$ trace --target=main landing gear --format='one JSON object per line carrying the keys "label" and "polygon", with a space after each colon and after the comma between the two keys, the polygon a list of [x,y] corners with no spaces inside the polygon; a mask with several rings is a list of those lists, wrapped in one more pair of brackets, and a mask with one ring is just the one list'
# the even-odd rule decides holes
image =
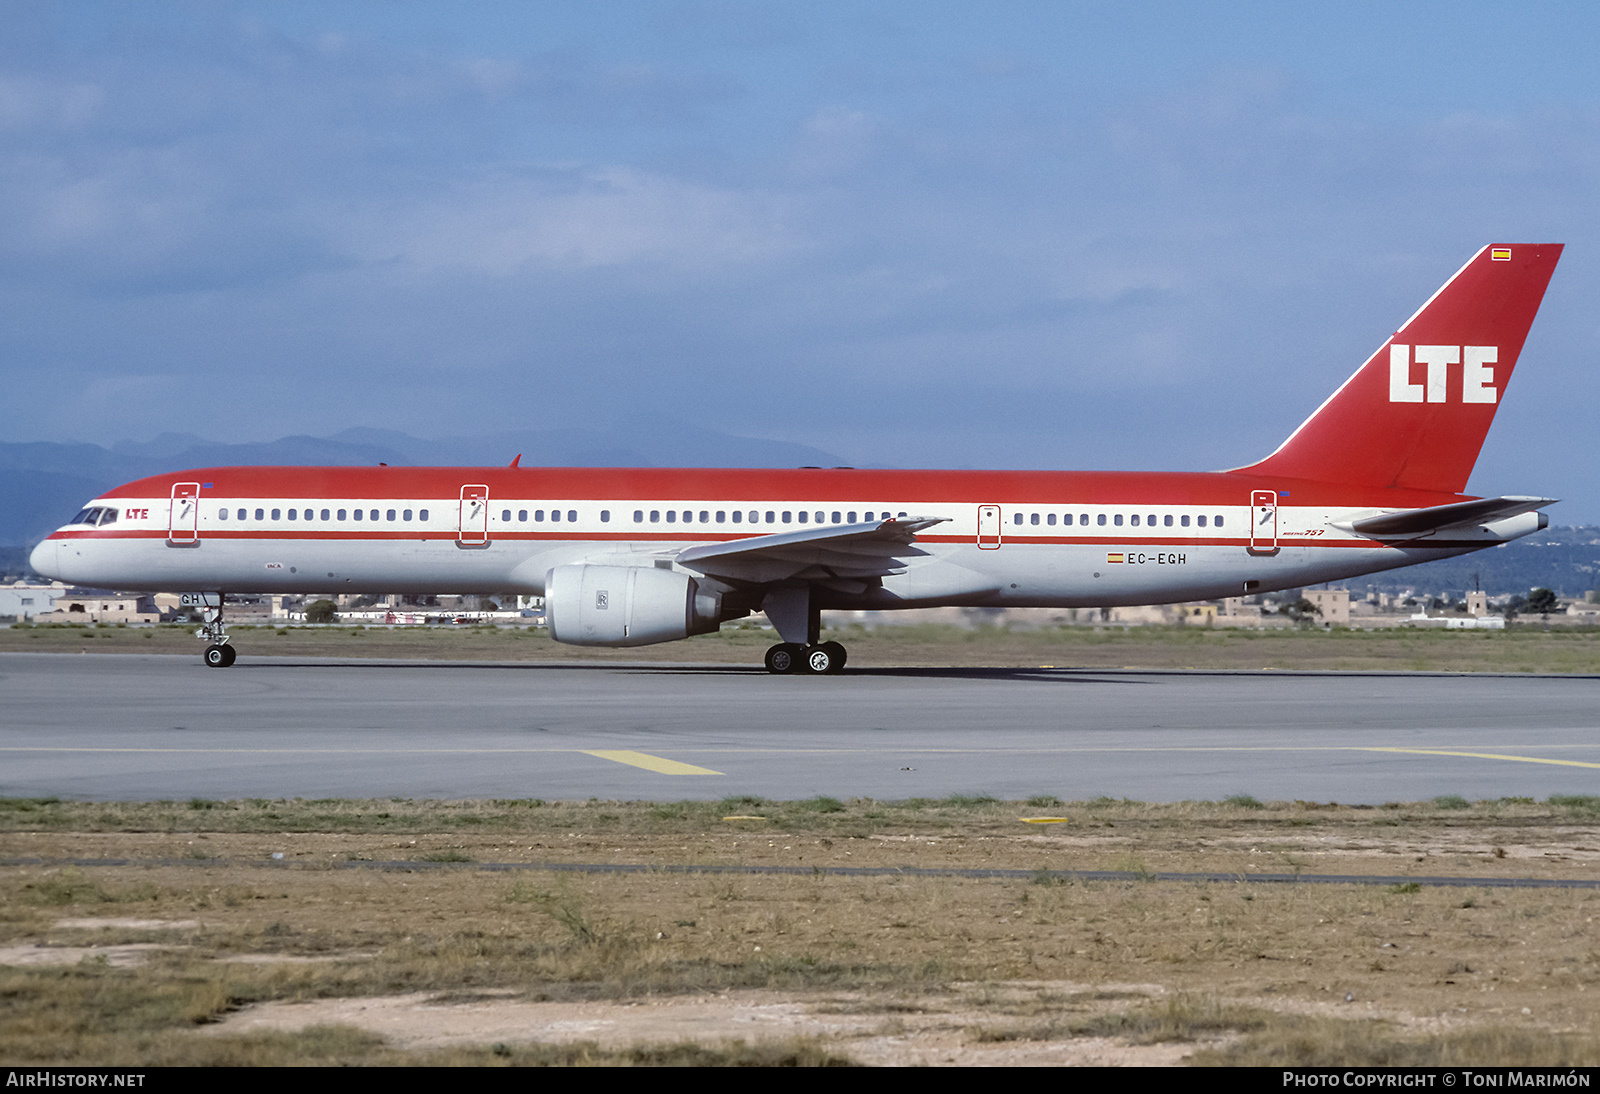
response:
{"label": "main landing gear", "polygon": [[807,646],[796,643],[781,643],[770,647],[765,656],[765,665],[769,672],[776,674],[789,674],[799,672],[811,674],[835,674],[841,672],[847,660],[847,650],[839,642],[829,641]]}
{"label": "main landing gear", "polygon": [[201,611],[203,625],[196,633],[196,637],[207,643],[203,656],[205,665],[214,668],[226,668],[232,666],[236,659],[236,649],[230,644],[223,618],[223,598],[222,594],[202,593],[196,595]]}
{"label": "main landing gear", "polygon": [[803,673],[817,675],[840,673],[847,659],[846,647],[835,641],[820,642],[820,610],[813,600],[809,586],[798,584],[770,589],[763,599],[762,608],[785,641],[769,648],[765,656],[765,667],[773,674]]}

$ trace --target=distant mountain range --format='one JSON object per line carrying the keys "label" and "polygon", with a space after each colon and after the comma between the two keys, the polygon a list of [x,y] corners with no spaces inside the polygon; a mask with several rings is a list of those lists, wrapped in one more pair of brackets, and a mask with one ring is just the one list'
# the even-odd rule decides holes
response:
{"label": "distant mountain range", "polygon": [[[504,466],[520,453],[523,466],[831,467],[844,463],[837,456],[805,445],[735,436],[651,418],[637,418],[608,428],[507,431],[426,441],[395,431],[355,428],[324,438],[297,436],[264,443],[232,444],[205,440],[192,434],[167,433],[147,442],[118,442],[109,448],[85,443],[0,443],[0,572],[22,575],[29,547],[71,517],[87,501],[109,488],[132,479],[187,468],[240,465],[371,465]],[[1493,596],[1544,586],[1571,597],[1600,586],[1600,527],[1552,528],[1506,545],[1454,559],[1353,579],[1346,584],[1356,594],[1371,590],[1458,594],[1478,584]]]}
{"label": "distant mountain range", "polygon": [[294,436],[263,443],[232,444],[205,440],[192,434],[165,433],[148,442],[119,441],[108,448],[88,443],[0,443],[0,547],[29,547],[67,520],[98,493],[129,480],[189,468],[247,465],[424,466],[505,466],[520,452],[523,466],[714,467],[838,466],[844,461],[822,450],[800,444],[735,436],[652,418],[638,418],[600,429],[532,429],[428,440],[392,431],[356,427],[325,438]]}

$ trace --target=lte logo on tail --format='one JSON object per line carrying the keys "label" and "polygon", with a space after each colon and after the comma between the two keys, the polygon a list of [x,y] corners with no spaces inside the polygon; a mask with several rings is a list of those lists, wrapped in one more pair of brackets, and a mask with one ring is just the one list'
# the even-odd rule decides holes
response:
{"label": "lte logo on tail", "polygon": [[1462,364],[1461,402],[1494,404],[1497,400],[1497,389],[1493,387],[1494,371],[1491,365],[1497,362],[1498,346],[1476,346],[1415,345],[1415,363],[1426,364],[1426,384],[1412,383],[1413,346],[1392,343],[1390,347],[1390,372],[1389,401],[1404,403],[1443,403],[1447,401],[1446,391],[1448,366]]}

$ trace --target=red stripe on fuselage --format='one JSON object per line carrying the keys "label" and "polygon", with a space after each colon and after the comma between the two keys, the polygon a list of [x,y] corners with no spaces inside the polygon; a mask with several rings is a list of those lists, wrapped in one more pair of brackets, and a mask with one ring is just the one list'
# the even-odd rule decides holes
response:
{"label": "red stripe on fuselage", "polygon": [[916,503],[1060,506],[1087,505],[1247,505],[1252,490],[1273,490],[1294,506],[1418,508],[1464,500],[1463,496],[1408,489],[1385,489],[1223,472],[1197,473],[1006,471],[529,468],[235,467],[190,470],[133,481],[101,495],[102,499],[170,497],[174,483],[201,482],[201,499],[374,500],[431,498],[454,503],[464,485],[487,485],[491,503],[505,499],[605,499],[623,503],[711,502],[781,504],[786,502],[849,503],[866,508]]}

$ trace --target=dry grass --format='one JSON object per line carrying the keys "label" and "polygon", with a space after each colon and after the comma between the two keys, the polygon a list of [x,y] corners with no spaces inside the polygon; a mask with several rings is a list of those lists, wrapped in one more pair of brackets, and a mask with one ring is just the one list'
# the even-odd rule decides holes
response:
{"label": "dry grass", "polygon": [[[1592,877],[1599,857],[1594,800],[1422,803],[1369,810],[1310,803],[1073,803],[1051,807],[1075,821],[1044,830],[1018,822],[1036,807],[960,797],[940,802],[521,803],[503,802],[5,803],[0,853],[13,856],[170,858],[180,864],[79,867],[17,865],[0,868],[0,944],[10,953],[73,955],[64,967],[0,960],[0,1060],[13,1064],[386,1063],[591,1064],[907,1062],[899,1053],[928,1046],[928,1062],[1051,1062],[1091,1044],[1135,1054],[1164,1046],[1201,1064],[1594,1064],[1600,1048],[1600,950],[1594,942],[1600,891],[1225,883],[840,875],[832,864],[1209,870],[1234,866],[1310,872]],[[441,1015],[467,1008],[470,1029],[489,1028],[497,1008],[608,1008],[640,1036],[437,1035]],[[784,1001],[796,1016],[756,1037],[736,1022],[690,1038],[647,1023],[687,1000],[730,1007],[749,998]],[[814,874],[496,872],[463,861],[816,865]],[[421,1030],[317,1008],[416,995],[430,1000]],[[235,1027],[237,1020],[277,1006],[281,1029]],[[114,946],[134,947],[144,963],[122,967],[104,959]],[[349,858],[415,864],[337,870]],[[722,822],[727,813],[768,816],[766,821]]]}
{"label": "dry grass", "polygon": [[[1024,630],[923,625],[837,630],[824,635],[847,643],[856,670],[927,666],[1254,669],[1600,673],[1600,629],[1525,624],[1501,631],[1299,629],[1261,631],[1242,628],[1053,626]],[[773,632],[753,626],[734,626],[666,646],[624,650],[590,649],[555,644],[544,630],[530,627],[370,628],[358,627],[234,627],[233,638],[243,657],[303,656],[613,662],[662,661],[760,664],[763,650],[775,640]],[[0,651],[200,653],[193,626],[148,627],[25,625],[0,629]]]}

